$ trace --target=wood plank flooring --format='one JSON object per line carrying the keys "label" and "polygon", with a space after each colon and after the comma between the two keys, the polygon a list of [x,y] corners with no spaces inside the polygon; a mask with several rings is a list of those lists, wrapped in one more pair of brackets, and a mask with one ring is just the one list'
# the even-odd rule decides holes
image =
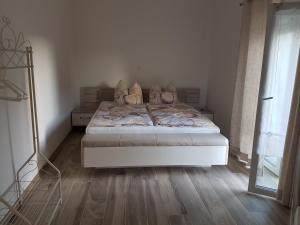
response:
{"label": "wood plank flooring", "polygon": [[54,162],[62,172],[63,203],[58,212],[52,224],[57,225],[287,225],[289,218],[289,210],[272,200],[247,194],[248,176],[247,171],[240,166],[234,159],[229,159],[229,166],[215,166],[208,168],[140,168],[118,169],[86,169],[81,167],[80,160],[80,140],[83,133],[77,131],[70,134],[59,148],[59,152],[55,157]]}

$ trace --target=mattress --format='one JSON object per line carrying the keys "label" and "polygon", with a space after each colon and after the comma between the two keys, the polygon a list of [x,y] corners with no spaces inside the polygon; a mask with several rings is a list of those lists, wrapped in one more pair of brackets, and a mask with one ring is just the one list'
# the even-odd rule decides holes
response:
{"label": "mattress", "polygon": [[[131,124],[130,126],[123,126],[119,124],[116,126],[112,126],[111,122],[109,122],[109,126],[105,123],[99,119],[105,110],[109,111],[114,104],[113,102],[108,102],[104,101],[106,102],[102,102],[95,113],[86,129],[86,134],[173,134],[202,133],[208,134],[211,133],[220,133],[220,129],[211,121],[207,117],[203,116],[202,118],[203,122],[200,127],[186,126],[178,127],[158,126],[160,125],[154,126],[153,123],[148,121],[148,117],[145,115],[145,109],[150,119],[151,119],[148,113],[146,105],[140,105],[138,110],[143,116],[143,118],[146,118],[143,125],[135,125]],[[133,108],[127,108],[129,111]],[[127,107],[126,105],[122,107]]]}

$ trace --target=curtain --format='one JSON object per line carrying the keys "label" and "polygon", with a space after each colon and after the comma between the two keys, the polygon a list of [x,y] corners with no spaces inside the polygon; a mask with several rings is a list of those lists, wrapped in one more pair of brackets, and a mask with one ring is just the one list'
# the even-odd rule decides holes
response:
{"label": "curtain", "polygon": [[300,206],[299,206],[296,208],[295,215],[293,223],[295,225],[300,225]]}
{"label": "curtain", "polygon": [[[262,138],[258,144],[258,153],[266,155],[274,155],[282,157],[282,163],[277,198],[282,204],[290,206],[292,197],[294,198],[293,205],[294,219],[299,220],[299,182],[297,187],[293,179],[296,170],[300,173],[300,168],[295,169],[296,159],[298,148],[300,132],[300,74],[299,61],[297,62],[297,54],[299,54],[300,38],[300,27],[299,8],[294,8],[293,11],[285,9],[275,17],[275,35],[269,40],[273,43],[269,49],[269,64],[269,70],[265,72],[276,75],[265,79],[272,79],[267,82],[272,83],[264,91],[265,97],[272,97],[277,100],[264,105],[262,110],[266,112],[275,111],[271,118],[265,118],[261,125]],[[267,0],[253,0],[243,5],[243,14],[241,32],[240,50],[235,89],[234,100],[231,124],[230,143],[230,151],[243,157],[247,160],[251,159],[255,127],[260,82],[264,57],[267,30],[269,13],[272,7]],[[282,76],[296,74],[295,67],[289,63],[298,64],[297,76],[291,76],[286,80],[282,80]],[[282,116],[290,113],[290,117],[288,121]],[[294,91],[290,84],[295,82],[295,87]],[[285,99],[292,99],[292,102],[286,102]],[[293,190],[294,186],[294,193],[298,193],[292,196]],[[279,88],[278,83],[284,88]],[[265,149],[263,146],[269,146]],[[271,148],[272,152],[268,152]]]}
{"label": "curtain", "polygon": [[231,123],[230,140],[230,152],[237,153],[246,160],[251,159],[252,148],[253,144],[255,124],[257,107],[260,81],[262,71],[262,67],[264,55],[265,42],[267,29],[269,6],[269,0],[253,0],[245,3],[243,6],[243,12],[241,32],[240,49],[234,96],[234,100]]}
{"label": "curtain", "polygon": [[[278,150],[277,154],[283,154],[283,157],[281,171],[279,182],[278,193],[277,199],[281,201],[285,205],[290,206],[295,173],[297,152],[298,152],[298,148],[300,132],[300,112],[299,108],[300,94],[300,70],[299,66],[300,30],[300,9],[295,8],[288,10],[282,10],[280,17],[284,17],[284,19],[281,18],[281,24],[288,23],[285,27],[282,37],[285,41],[284,52],[291,52],[285,56],[285,59],[281,59],[279,69],[286,74],[296,74],[296,78],[291,77],[291,79],[295,79],[295,84],[291,91],[278,90],[283,95],[292,94],[292,104],[282,103],[284,107],[290,106],[290,112],[289,125],[287,128],[287,133],[283,153]],[[296,66],[290,66],[292,62]],[[297,72],[295,69],[291,70],[291,68],[297,68]],[[278,127],[276,132],[280,132]],[[280,119],[280,115],[278,115],[278,119]]]}
{"label": "curtain", "polygon": [[291,101],[293,94],[299,52],[300,42],[300,10],[294,9],[287,10],[280,10],[275,14],[274,23],[274,29],[270,41],[270,45],[268,57],[266,76],[266,85],[261,96],[272,98],[262,102],[262,110],[259,139],[258,142],[258,154],[275,157],[281,159],[283,157],[283,153],[285,146],[286,135],[289,121],[289,117],[291,106]]}
{"label": "curtain", "polygon": [[300,225],[300,139],[299,137],[298,146],[298,150],[296,159],[296,163],[294,181],[295,181],[294,184],[292,203],[292,208],[291,213],[292,211],[291,220],[291,224],[296,225]]}

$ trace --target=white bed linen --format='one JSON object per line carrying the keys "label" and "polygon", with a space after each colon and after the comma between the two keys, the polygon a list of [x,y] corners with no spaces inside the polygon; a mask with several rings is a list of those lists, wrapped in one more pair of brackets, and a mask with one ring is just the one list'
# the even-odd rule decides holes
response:
{"label": "white bed linen", "polygon": [[[216,125],[212,123],[208,126],[204,127],[174,127],[152,126],[141,126],[119,127],[109,127],[91,126],[93,120],[95,116],[94,115],[86,129],[86,133],[89,134],[144,134],[177,134],[184,133],[182,134],[189,133],[220,133],[220,129]],[[110,102],[102,102],[99,107],[98,110],[102,107],[111,104]]]}

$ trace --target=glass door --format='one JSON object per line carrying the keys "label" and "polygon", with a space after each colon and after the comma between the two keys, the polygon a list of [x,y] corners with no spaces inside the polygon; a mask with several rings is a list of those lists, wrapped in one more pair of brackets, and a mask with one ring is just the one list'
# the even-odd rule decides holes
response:
{"label": "glass door", "polygon": [[275,11],[273,18],[273,28],[270,33],[267,56],[264,66],[265,70],[262,78],[260,90],[255,132],[254,147],[252,154],[252,159],[249,186],[249,191],[256,193],[275,197],[277,192],[281,169],[281,164],[285,147],[287,131],[289,124],[291,106],[298,63],[300,42],[300,7],[293,5],[287,9],[284,5]]}

